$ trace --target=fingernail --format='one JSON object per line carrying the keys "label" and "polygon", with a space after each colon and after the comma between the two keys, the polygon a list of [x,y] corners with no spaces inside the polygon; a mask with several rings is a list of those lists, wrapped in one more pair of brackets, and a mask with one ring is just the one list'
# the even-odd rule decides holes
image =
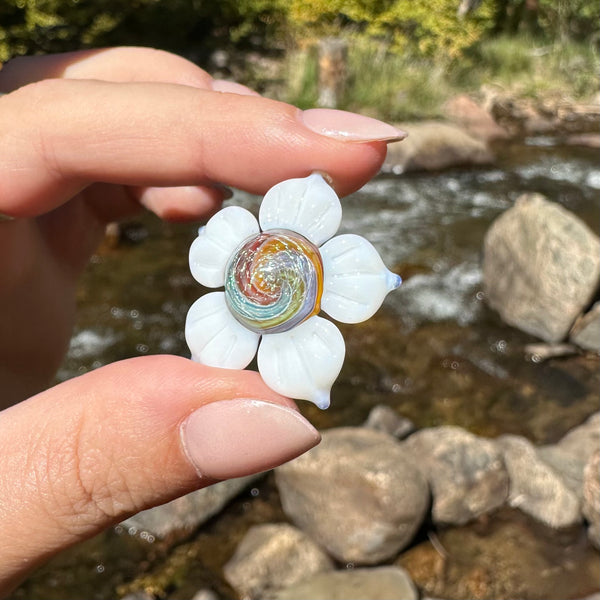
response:
{"label": "fingernail", "polygon": [[235,82],[224,80],[217,80],[213,80],[211,85],[213,91],[238,94],[239,95],[244,95],[259,96],[261,95],[244,85]]}
{"label": "fingernail", "polygon": [[320,434],[300,413],[290,408],[256,399],[235,399],[206,404],[191,414],[181,426],[181,438],[184,451],[200,476],[220,480],[248,475],[270,469],[296,457],[316,445],[320,440]]}
{"label": "fingernail", "polygon": [[306,110],[300,113],[300,119],[307,128],[319,134],[336,139],[357,142],[382,141],[389,142],[402,140],[406,137],[407,133],[393,126],[378,120],[358,114],[340,110],[319,108]]}

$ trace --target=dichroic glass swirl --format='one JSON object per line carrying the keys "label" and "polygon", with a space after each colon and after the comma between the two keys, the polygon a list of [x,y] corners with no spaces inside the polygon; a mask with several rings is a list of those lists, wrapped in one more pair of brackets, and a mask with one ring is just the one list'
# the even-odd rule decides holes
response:
{"label": "dichroic glass swirl", "polygon": [[261,334],[282,332],[291,329],[309,317],[319,312],[323,286],[323,264],[318,248],[303,236],[295,232],[280,229],[265,231],[243,242],[232,256],[226,268],[225,285],[225,296],[228,307],[237,320],[249,329]]}

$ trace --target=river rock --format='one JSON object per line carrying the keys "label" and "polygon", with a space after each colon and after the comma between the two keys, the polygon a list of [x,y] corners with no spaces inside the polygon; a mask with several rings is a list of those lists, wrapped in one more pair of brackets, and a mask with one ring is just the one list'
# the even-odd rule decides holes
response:
{"label": "river rock", "polygon": [[595,148],[600,149],[600,133],[588,133],[586,134],[581,134],[568,136],[564,142],[568,145],[575,146],[579,146],[591,148]]}
{"label": "river rock", "polygon": [[589,417],[584,423],[572,429],[560,439],[557,445],[575,458],[581,461],[582,467],[597,448],[600,447],[600,412],[596,412]]}
{"label": "river rock", "polygon": [[591,310],[577,319],[570,333],[570,338],[571,342],[586,350],[600,353],[600,302],[596,302],[591,309]]}
{"label": "river rock", "polygon": [[504,453],[504,461],[510,477],[510,489],[508,503],[512,506],[531,516],[549,527],[557,529],[573,526],[581,521],[581,507],[579,498],[566,484],[562,477],[547,463],[541,459],[533,445],[524,437],[512,435],[505,435],[495,440]]}
{"label": "river rock", "polygon": [[422,474],[429,482],[433,496],[432,519],[436,524],[463,524],[502,505],[508,497],[508,475],[503,462],[501,452],[492,441],[479,437],[458,427],[444,426],[420,430],[409,437],[403,444],[404,449],[421,470]]}
{"label": "river rock", "polygon": [[192,596],[192,600],[220,600],[220,599],[216,592],[209,588],[203,588],[195,592],[194,596]]}
{"label": "river rock", "polygon": [[426,482],[398,442],[390,435],[368,429],[347,427],[324,431],[321,444],[302,456],[274,470],[283,508],[290,519],[339,561],[363,564],[375,564],[393,556],[410,542],[422,522],[429,504],[429,490]]}
{"label": "river rock", "polygon": [[582,424],[572,429],[555,444],[544,445],[537,448],[538,457],[545,462],[559,475],[570,490],[577,496],[579,500],[583,502],[584,468],[593,453],[600,445],[600,413],[595,413]]}
{"label": "river rock", "polygon": [[372,408],[364,425],[364,427],[384,432],[398,439],[403,439],[415,431],[415,426],[413,422],[397,413],[394,409],[386,405],[377,405]]}
{"label": "river rock", "polygon": [[233,556],[224,568],[225,578],[236,591],[244,598],[260,598],[273,590],[294,585],[320,572],[334,569],[332,561],[308,536],[298,529],[285,523],[257,525],[249,529]]}
{"label": "river rock", "polygon": [[217,483],[210,486],[183,496],[165,504],[140,512],[121,523],[126,528],[134,528],[141,531],[146,531],[158,538],[165,538],[170,535],[185,536],[216,514],[233,498],[262,475],[258,474],[246,477],[233,479]]}
{"label": "river rock", "polygon": [[589,459],[584,470],[583,495],[583,514],[589,523],[588,534],[590,541],[596,548],[600,549],[600,450],[596,450]]}
{"label": "river rock", "polygon": [[449,100],[444,106],[444,113],[447,118],[466,130],[466,132],[476,138],[486,142],[508,138],[509,134],[504,128],[500,126],[486,110],[466,94],[461,94]]}
{"label": "river rock", "polygon": [[496,219],[485,236],[483,263],[483,283],[488,303],[498,312],[505,322],[551,343],[559,342],[565,338],[578,315],[591,300],[600,283],[600,240],[578,217],[557,204],[550,202],[538,194],[524,194],[518,198],[515,205]]}
{"label": "river rock", "polygon": [[457,126],[441,122],[426,122],[403,124],[399,126],[409,134],[407,138],[401,142],[388,144],[388,154],[382,170],[398,174],[411,171],[436,171],[459,166],[487,165],[493,163],[493,156],[485,143],[472,137]]}
{"label": "river rock", "polygon": [[357,569],[324,573],[317,575],[302,583],[279,591],[274,595],[270,596],[271,600],[347,600],[351,599],[370,600],[417,600],[418,593],[414,584],[405,570],[400,567],[392,566],[386,566],[370,569]]}

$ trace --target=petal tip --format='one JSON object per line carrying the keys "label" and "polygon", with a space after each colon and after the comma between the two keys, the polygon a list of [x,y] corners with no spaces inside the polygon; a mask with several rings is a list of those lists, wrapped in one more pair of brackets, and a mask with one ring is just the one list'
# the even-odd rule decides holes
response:
{"label": "petal tip", "polygon": [[319,409],[324,410],[330,407],[330,394],[329,390],[316,390],[316,391],[310,401],[314,403]]}
{"label": "petal tip", "polygon": [[403,281],[401,276],[392,272],[388,270],[386,273],[386,281],[388,289],[390,292],[400,287]]}

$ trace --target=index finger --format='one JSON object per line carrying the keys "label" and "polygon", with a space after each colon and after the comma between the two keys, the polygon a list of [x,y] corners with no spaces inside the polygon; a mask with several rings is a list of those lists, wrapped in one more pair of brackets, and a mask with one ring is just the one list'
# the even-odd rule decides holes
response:
{"label": "index finger", "polygon": [[319,171],[329,174],[338,193],[345,195],[357,189],[378,172],[385,155],[385,141],[403,138],[402,132],[382,122],[350,113],[321,109],[303,112],[293,106],[259,97],[214,92],[185,86],[157,83],[112,83],[84,80],[45,80],[19,89],[0,100],[0,212],[14,216],[34,216],[53,209],[93,182],[148,186],[200,185],[215,182],[261,194],[278,181]]}

